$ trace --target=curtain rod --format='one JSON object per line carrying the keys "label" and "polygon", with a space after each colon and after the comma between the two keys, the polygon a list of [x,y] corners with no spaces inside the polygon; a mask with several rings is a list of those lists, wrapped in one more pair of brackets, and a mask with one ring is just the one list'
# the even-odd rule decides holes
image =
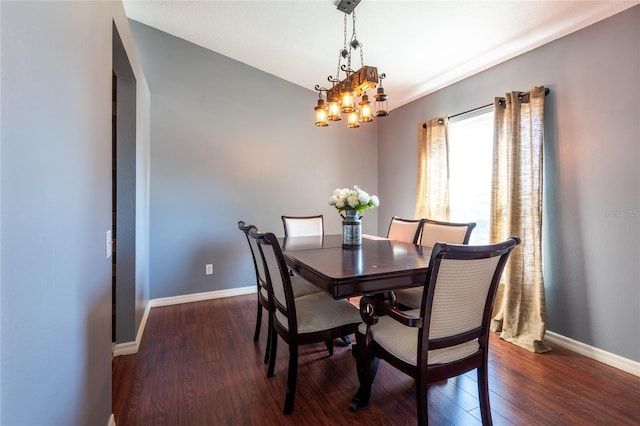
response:
{"label": "curtain rod", "polygon": [[[490,107],[494,105],[494,103],[490,103],[482,106],[471,109],[470,110],[455,114],[448,117],[449,119],[462,115],[477,111],[486,108]],[[521,93],[523,94],[519,95],[519,100],[523,96],[529,94],[529,92],[523,92]],[[545,88],[545,96],[549,94],[550,93],[550,89],[549,88]],[[505,98],[500,98],[503,99]]]}

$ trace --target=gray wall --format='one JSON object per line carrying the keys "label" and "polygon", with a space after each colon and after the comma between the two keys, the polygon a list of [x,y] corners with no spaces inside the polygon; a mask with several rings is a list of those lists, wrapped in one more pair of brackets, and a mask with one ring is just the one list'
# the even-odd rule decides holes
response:
{"label": "gray wall", "polygon": [[[344,123],[323,128],[314,127],[314,110],[318,93],[292,84],[248,66],[131,20],[131,26],[151,91],[152,130],[151,163],[151,298],[158,298],[255,285],[255,278],[246,241],[237,227],[237,221],[242,219],[262,230],[283,234],[281,215],[324,214],[326,233],[339,233],[341,220],[336,210],[326,203],[333,189],[357,184],[373,194],[377,194],[378,162],[375,122],[357,129],[347,129]],[[377,208],[365,213],[363,232],[375,233],[378,223]],[[214,275],[205,276],[205,263],[214,263]]]}
{"label": "gray wall", "polygon": [[[528,90],[535,85],[544,85],[552,89],[546,100],[544,234],[544,261],[549,330],[635,361],[640,360],[640,178],[640,5],[436,92],[394,111],[388,120],[379,124],[379,194],[384,201],[378,215],[383,218],[396,214],[413,216],[416,176],[417,124],[423,120],[441,115],[452,115],[492,102],[494,97],[512,90]],[[380,220],[379,231],[385,232],[387,224]]]}
{"label": "gray wall", "polygon": [[1,2],[1,95],[0,300],[2,318],[0,344],[0,425],[107,425],[111,411],[111,262],[105,255],[105,232],[111,228],[111,105],[112,29],[114,20],[133,66],[137,82],[137,152],[140,157],[136,170],[140,188],[136,218],[140,225],[136,227],[137,303],[143,305],[148,294],[148,201],[149,93],[133,48],[131,33],[121,4],[116,2]]}

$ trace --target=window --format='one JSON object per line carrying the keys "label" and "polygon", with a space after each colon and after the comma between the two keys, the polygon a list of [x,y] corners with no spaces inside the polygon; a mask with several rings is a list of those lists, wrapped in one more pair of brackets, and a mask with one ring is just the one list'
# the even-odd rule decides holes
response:
{"label": "window", "polygon": [[449,136],[450,222],[476,222],[476,227],[472,233],[469,244],[489,244],[489,231],[491,192],[493,129],[493,108],[490,108],[452,118],[449,125]]}

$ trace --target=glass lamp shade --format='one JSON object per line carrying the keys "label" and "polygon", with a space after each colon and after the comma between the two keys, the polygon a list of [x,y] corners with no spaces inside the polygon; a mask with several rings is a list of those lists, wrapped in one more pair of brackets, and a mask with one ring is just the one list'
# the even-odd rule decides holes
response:
{"label": "glass lamp shade", "polygon": [[314,108],[315,112],[316,119],[315,126],[320,127],[324,127],[328,126],[327,117],[327,109],[324,103],[324,100],[320,99],[318,101],[318,105]]}
{"label": "glass lamp shade", "polygon": [[355,98],[353,92],[348,89],[341,92],[341,113],[351,113],[355,111]]}
{"label": "glass lamp shade", "polygon": [[373,120],[372,115],[371,108],[371,104],[368,99],[368,95],[366,93],[362,96],[362,100],[359,104],[360,108],[360,115],[359,120],[362,122],[370,122]]}
{"label": "glass lamp shade", "polygon": [[358,111],[354,110],[348,114],[348,118],[347,127],[350,128],[356,128],[360,126],[358,120]]}
{"label": "glass lamp shade", "polygon": [[384,117],[389,115],[387,103],[386,99],[385,101],[376,101],[376,109],[374,115],[376,117]]}
{"label": "glass lamp shade", "polygon": [[341,119],[340,112],[341,114],[339,101],[336,99],[330,99],[328,103],[328,120],[333,121],[340,121]]}
{"label": "glass lamp shade", "polygon": [[388,109],[388,105],[387,101],[388,95],[384,92],[384,88],[381,86],[379,86],[376,95],[374,95],[375,103],[375,111],[374,115],[377,117],[383,117],[389,115]]}

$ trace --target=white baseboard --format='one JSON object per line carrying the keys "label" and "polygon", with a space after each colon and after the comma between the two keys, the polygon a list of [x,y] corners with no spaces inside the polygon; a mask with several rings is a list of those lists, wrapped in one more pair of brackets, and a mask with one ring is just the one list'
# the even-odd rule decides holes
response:
{"label": "white baseboard", "polygon": [[138,352],[139,346],[139,342],[133,341],[135,342],[129,342],[114,344],[112,350],[112,356],[114,357],[124,355],[134,354]]}
{"label": "white baseboard", "polygon": [[151,306],[151,303],[148,303],[146,307],[139,327],[136,336],[135,341],[131,342],[119,343],[114,345],[112,351],[112,356],[115,357],[117,356],[134,354],[138,352],[140,344]]}
{"label": "white baseboard", "polygon": [[199,293],[154,299],[150,300],[146,307],[139,327],[137,332],[135,342],[130,342],[120,343],[113,345],[112,353],[113,357],[123,355],[134,354],[138,352],[140,344],[146,324],[150,309],[154,307],[164,306],[208,300],[234,296],[250,294],[256,293],[256,285],[252,286]]}
{"label": "white baseboard", "polygon": [[640,363],[617,355],[594,347],[550,331],[546,331],[545,340],[580,354],[631,374],[640,378]]}
{"label": "white baseboard", "polygon": [[227,297],[256,293],[256,285],[252,286],[207,292],[205,292],[155,299],[149,300],[149,305],[152,307],[164,306],[208,300]]}

